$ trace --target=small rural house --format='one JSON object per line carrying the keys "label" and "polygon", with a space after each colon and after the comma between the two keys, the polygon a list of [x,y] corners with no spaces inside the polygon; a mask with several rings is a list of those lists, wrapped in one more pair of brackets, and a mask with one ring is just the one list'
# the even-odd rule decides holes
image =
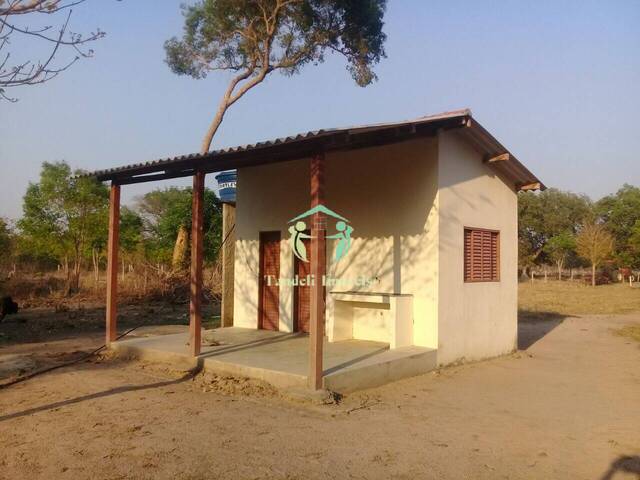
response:
{"label": "small rural house", "polygon": [[[349,339],[387,344],[390,352],[419,347],[434,353],[431,368],[462,360],[474,360],[505,354],[517,348],[517,192],[544,188],[542,183],[464,109],[402,122],[318,131],[237,148],[224,149],[205,155],[192,155],[94,173],[99,180],[111,180],[119,198],[119,185],[190,175],[194,175],[194,232],[192,243],[191,354],[200,355],[199,290],[201,286],[201,236],[198,232],[198,196],[206,173],[237,169],[237,195],[234,214],[226,215],[226,231],[235,238],[233,262],[226,262],[223,325],[283,332],[310,332],[308,377],[311,388],[323,386],[323,350]],[[108,299],[107,327],[109,340],[115,340],[115,283]]]}
{"label": "small rural house", "polygon": [[[541,187],[540,182],[464,110],[400,123],[310,133],[297,141],[310,142],[326,136],[338,138],[368,133],[367,140],[347,142],[340,148],[324,150],[324,206],[328,208],[326,252],[321,256],[327,265],[322,295],[326,306],[326,335],[330,342],[353,338],[389,343],[391,348],[414,345],[437,349],[438,364],[496,356],[516,349],[517,329],[517,191]],[[291,219],[308,210],[312,160],[304,156],[285,161],[237,169],[234,326],[290,331],[308,331],[310,318],[309,264],[295,255],[290,233]],[[348,252],[340,256],[335,254],[342,237],[331,238],[336,220],[338,214],[351,228]]]}

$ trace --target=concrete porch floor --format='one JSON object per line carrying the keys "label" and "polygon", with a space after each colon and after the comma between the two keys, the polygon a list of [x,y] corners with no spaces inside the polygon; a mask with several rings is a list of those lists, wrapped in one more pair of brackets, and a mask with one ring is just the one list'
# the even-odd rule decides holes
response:
{"label": "concrete porch floor", "polygon": [[[147,360],[172,364],[181,367],[193,367],[200,361],[204,369],[213,373],[249,377],[268,382],[278,388],[297,388],[306,386],[308,366],[308,336],[303,334],[278,332],[234,327],[228,327],[203,332],[202,354],[196,359],[189,356],[187,350],[188,333],[184,333],[127,339],[112,343],[111,349],[121,354]],[[397,380],[425,373],[436,367],[436,350],[412,346],[390,350],[388,344],[361,340],[348,340],[330,343],[325,338],[324,351],[324,387],[329,390],[344,393],[380,385]]]}

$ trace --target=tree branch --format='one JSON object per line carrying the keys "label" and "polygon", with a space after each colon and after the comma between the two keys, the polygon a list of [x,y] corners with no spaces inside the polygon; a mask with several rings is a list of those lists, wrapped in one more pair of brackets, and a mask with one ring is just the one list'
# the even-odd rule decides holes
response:
{"label": "tree branch", "polygon": [[[65,40],[72,12],[71,7],[85,2],[87,0],[74,0],[65,2],[61,0],[10,0],[8,6],[0,7],[0,51],[10,45],[10,38],[13,34],[32,37],[38,40],[53,44],[50,52],[44,61],[33,62],[29,60],[10,66],[11,55],[8,51],[0,64],[0,99],[15,101],[16,99],[8,96],[5,89],[23,85],[33,85],[47,82],[72,66],[81,57],[90,57],[94,54],[92,50],[84,51],[79,47],[103,37],[105,33],[99,30],[85,38],[78,34],[69,32],[70,38]],[[53,27],[47,26],[37,29],[32,29],[18,26],[9,20],[10,16],[34,13],[52,14],[68,8],[68,12],[57,35],[53,36],[47,34]],[[76,53],[76,57],[60,66],[53,66],[54,59],[62,47],[71,47]],[[6,1],[0,0],[0,5],[7,5]]]}
{"label": "tree branch", "polygon": [[31,13],[37,13],[52,14],[85,2],[87,0],[77,0],[66,3],[63,3],[62,0],[33,0],[26,2],[23,0],[15,0],[9,3],[9,7],[5,8],[0,8],[0,16],[13,15],[23,15]]}

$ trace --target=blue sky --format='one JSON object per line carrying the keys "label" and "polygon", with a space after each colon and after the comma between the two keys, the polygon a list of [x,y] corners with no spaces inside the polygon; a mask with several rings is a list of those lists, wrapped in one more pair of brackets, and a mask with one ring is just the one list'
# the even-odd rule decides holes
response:
{"label": "blue sky", "polygon": [[[640,105],[640,1],[460,1],[390,0],[386,17],[387,57],[376,69],[380,81],[364,89],[356,86],[346,71],[343,59],[333,55],[320,67],[309,66],[297,77],[273,76],[233,106],[213,144],[220,148],[320,128],[406,119],[469,106],[475,117],[548,185],[588,194],[594,199],[615,191],[624,182],[640,185],[640,138],[637,115]],[[224,73],[200,81],[173,75],[164,63],[163,41],[181,32],[180,0],[91,0],[73,12],[73,30],[87,32],[99,26],[108,36],[95,44],[95,58],[84,60],[51,83],[12,91],[21,99],[16,104],[0,103],[0,163],[1,167],[0,216],[19,218],[22,198],[29,181],[36,181],[42,161],[67,160],[74,168],[97,169],[197,151],[228,78]],[[171,184],[186,185],[189,179],[123,188],[123,198],[127,203],[148,189]],[[35,46],[14,41],[11,53],[17,58],[33,53]]]}

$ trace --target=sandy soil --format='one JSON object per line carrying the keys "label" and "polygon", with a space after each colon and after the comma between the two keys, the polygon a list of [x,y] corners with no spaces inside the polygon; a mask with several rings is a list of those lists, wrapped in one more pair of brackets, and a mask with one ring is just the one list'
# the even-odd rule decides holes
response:
{"label": "sandy soil", "polygon": [[[640,314],[621,316],[589,316],[521,323],[521,343],[527,350],[502,358],[446,369],[345,397],[338,405],[308,405],[284,400],[272,389],[249,381],[185,375],[142,363],[128,363],[107,358],[76,364],[0,391],[0,479],[67,478],[79,479],[162,478],[194,479],[211,478],[291,479],[342,478],[547,479],[640,478],[640,344],[610,331],[640,321]],[[23,356],[45,351],[66,352],[81,351],[100,343],[101,337],[88,335],[82,339],[66,338],[56,342],[4,347],[0,353]]]}

